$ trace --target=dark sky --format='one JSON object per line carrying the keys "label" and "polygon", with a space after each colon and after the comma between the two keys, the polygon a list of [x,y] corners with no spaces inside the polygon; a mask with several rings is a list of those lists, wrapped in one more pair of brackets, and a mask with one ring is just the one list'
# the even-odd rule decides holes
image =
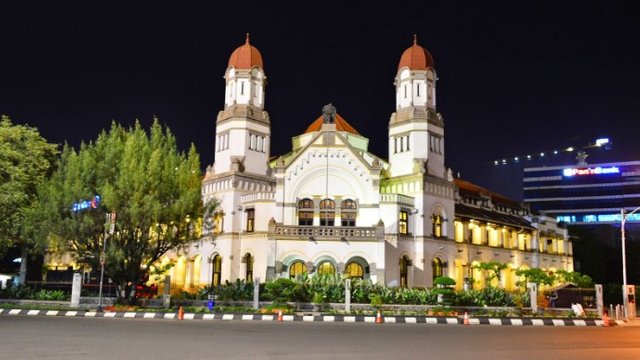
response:
{"label": "dark sky", "polygon": [[[14,122],[36,126],[48,141],[75,145],[92,139],[113,120],[131,125],[137,118],[147,127],[155,115],[174,132],[182,149],[194,142],[205,166],[213,161],[215,119],[224,102],[224,74],[230,53],[244,42],[245,33],[251,33],[251,43],[261,51],[268,80],[265,103],[272,120],[272,156],[290,150],[290,138],[300,133],[321,114],[322,105],[332,102],[344,118],[370,140],[370,151],[386,159],[387,125],[395,106],[393,81],[401,54],[412,42],[414,32],[436,60],[438,109],[445,118],[446,164],[463,178],[516,199],[521,198],[522,165],[552,164],[550,159],[500,166],[491,165],[494,160],[570,146],[582,147],[602,136],[610,137],[614,145],[611,151],[589,150],[592,162],[602,155],[611,160],[640,159],[640,35],[640,1],[612,1],[395,1],[373,6],[373,2],[291,1],[210,1],[204,2],[112,1],[9,1],[0,3],[0,113],[9,115]],[[553,161],[573,163],[573,155],[563,154]]]}

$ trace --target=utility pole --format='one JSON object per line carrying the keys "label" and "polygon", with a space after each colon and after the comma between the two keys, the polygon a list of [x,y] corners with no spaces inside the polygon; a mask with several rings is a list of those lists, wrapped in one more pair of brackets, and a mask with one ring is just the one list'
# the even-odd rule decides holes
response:
{"label": "utility pole", "polygon": [[112,235],[114,232],[116,216],[116,212],[106,213],[106,221],[104,226],[103,247],[100,257],[100,262],[101,268],[99,289],[98,306],[98,311],[102,311],[102,296],[103,288],[104,272],[104,268],[106,257],[106,250],[107,234]]}

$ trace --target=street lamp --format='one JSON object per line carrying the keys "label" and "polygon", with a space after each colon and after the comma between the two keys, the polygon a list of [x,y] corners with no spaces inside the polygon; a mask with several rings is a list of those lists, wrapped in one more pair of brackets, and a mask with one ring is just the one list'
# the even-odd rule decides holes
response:
{"label": "street lamp", "polygon": [[[101,267],[100,278],[99,292],[98,301],[98,311],[102,311],[102,297],[103,287],[104,271],[104,267],[106,259],[106,248],[107,234],[112,235],[114,232],[114,227],[117,213],[114,212],[106,214],[106,222],[104,226],[103,246],[102,251],[100,257],[100,263]],[[109,226],[109,228],[106,227]]]}
{"label": "street lamp", "polygon": [[640,206],[629,213],[625,215],[625,210],[623,207],[621,210],[621,232],[622,254],[622,263],[623,285],[623,303],[624,313],[625,319],[628,315],[629,305],[629,300],[627,294],[627,288],[626,265],[626,260],[625,237],[625,232],[624,228],[626,220],[629,216],[640,210]]}

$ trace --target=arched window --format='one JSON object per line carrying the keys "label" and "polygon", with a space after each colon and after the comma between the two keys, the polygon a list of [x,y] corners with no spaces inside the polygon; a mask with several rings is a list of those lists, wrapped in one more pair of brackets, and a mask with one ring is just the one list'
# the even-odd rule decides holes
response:
{"label": "arched window", "polygon": [[220,255],[215,255],[212,260],[212,281],[211,285],[214,286],[219,286],[221,283],[221,260],[222,260]]}
{"label": "arched window", "polygon": [[432,277],[434,281],[437,277],[439,277],[443,276],[443,264],[442,260],[436,257],[432,261]]}
{"label": "arched window", "polygon": [[353,279],[354,278],[362,279],[364,276],[364,268],[359,263],[355,262],[351,262],[346,266],[345,271],[345,275]]}
{"label": "arched window", "polygon": [[398,225],[398,230],[399,234],[408,234],[408,211],[404,210],[400,210],[399,212]]}
{"label": "arched window", "polygon": [[335,274],[335,268],[332,263],[328,261],[324,261],[317,266],[316,272],[318,275],[331,274]]}
{"label": "arched window", "polygon": [[439,215],[433,214],[432,217],[432,233],[433,237],[438,238],[443,236],[442,226],[443,222],[443,218]]}
{"label": "arched window", "polygon": [[411,266],[411,261],[407,256],[403,256],[400,260],[399,264],[400,270],[400,287],[404,287],[403,288],[408,286],[408,267]]}
{"label": "arched window", "polygon": [[341,226],[355,226],[356,222],[357,208],[357,203],[353,200],[348,199],[342,201],[341,206]]}
{"label": "arched window", "polygon": [[252,283],[253,281],[253,266],[254,260],[253,256],[249,253],[248,252],[245,256],[244,261],[246,266],[245,275],[245,279],[247,283]]}
{"label": "arched window", "polygon": [[320,226],[334,226],[335,220],[335,202],[329,199],[325,199],[320,202]]}
{"label": "arched window", "polygon": [[251,208],[252,209],[247,209],[245,210],[246,222],[246,232],[254,232],[255,228],[255,209]]}
{"label": "arched window", "polygon": [[313,225],[313,216],[314,204],[311,199],[303,199],[298,202],[298,225],[305,226],[309,226]]}
{"label": "arched window", "polygon": [[307,268],[305,264],[301,261],[296,261],[289,266],[289,277],[290,279],[294,279],[298,276],[299,276],[307,272]]}

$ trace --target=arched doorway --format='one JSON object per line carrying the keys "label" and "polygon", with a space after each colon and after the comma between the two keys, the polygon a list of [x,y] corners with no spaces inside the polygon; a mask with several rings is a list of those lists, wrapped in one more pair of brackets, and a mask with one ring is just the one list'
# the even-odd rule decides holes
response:
{"label": "arched doorway", "polygon": [[408,267],[411,266],[411,260],[406,256],[402,256],[404,257],[401,257],[399,262],[400,278],[400,287],[404,288],[408,286]]}
{"label": "arched doorway", "polygon": [[254,257],[249,253],[247,253],[244,258],[243,261],[245,264],[245,280],[248,284],[253,282],[253,271]]}
{"label": "arched doorway", "polygon": [[432,280],[434,280],[438,277],[444,276],[443,275],[443,262],[440,258],[436,257],[432,259]]}
{"label": "arched doorway", "polygon": [[213,286],[217,286],[221,285],[221,265],[222,259],[220,255],[216,254],[212,259],[212,280],[211,285]]}
{"label": "arched doorway", "polygon": [[299,276],[300,276],[305,273],[307,273],[307,268],[304,262],[302,261],[294,261],[289,267],[289,277],[290,279],[294,279]]}

